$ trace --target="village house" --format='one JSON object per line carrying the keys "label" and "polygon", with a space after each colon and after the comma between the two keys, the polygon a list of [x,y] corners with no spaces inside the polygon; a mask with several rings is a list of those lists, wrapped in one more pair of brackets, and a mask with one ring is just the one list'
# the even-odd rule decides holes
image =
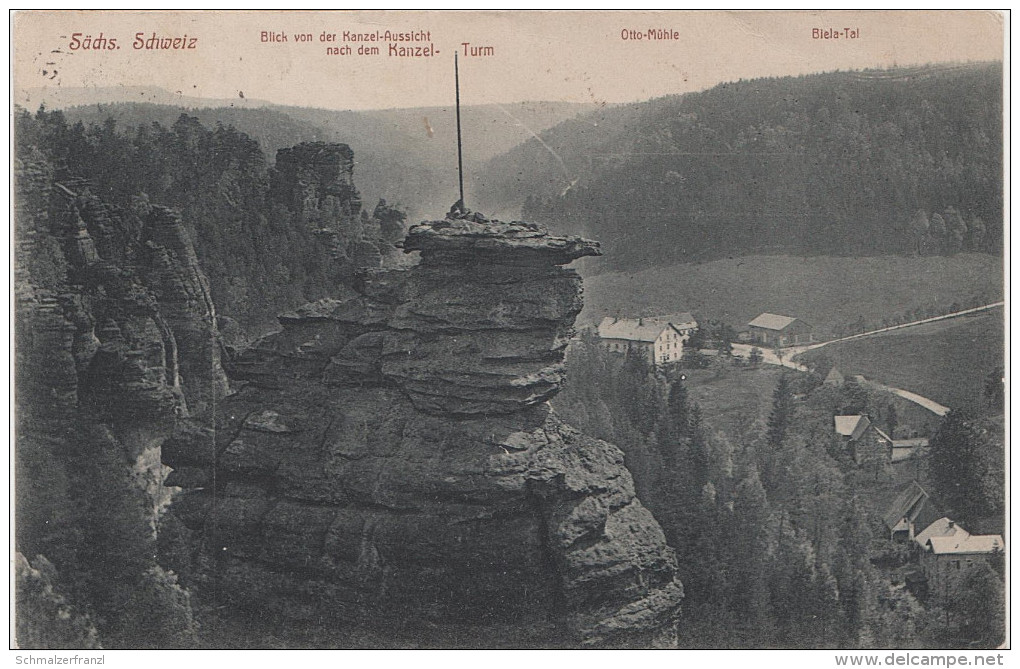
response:
{"label": "village house", "polygon": [[965,535],[970,535],[966,530],[948,517],[942,517],[932,523],[926,528],[915,536],[913,540],[920,550],[925,550],[928,545],[929,540],[935,537],[948,537],[957,536],[962,539]]}
{"label": "village house", "polygon": [[773,347],[783,347],[811,343],[815,341],[812,327],[799,318],[768,313],[763,313],[748,323],[751,340],[762,345]]}
{"label": "village house", "polygon": [[883,516],[884,523],[889,530],[891,540],[910,541],[918,553],[924,588],[930,593],[944,598],[950,591],[952,580],[1004,550],[1003,538],[999,535],[973,535],[957,523],[939,512],[924,489],[914,480],[897,497]]}
{"label": "village house", "polygon": [[907,439],[897,439],[892,441],[892,445],[891,462],[895,463],[907,460],[920,454],[928,445],[928,438],[909,438]]}
{"label": "village house", "polygon": [[963,531],[944,536],[933,536],[929,537],[921,554],[920,565],[928,583],[929,592],[944,598],[950,593],[953,581],[983,562],[987,562],[994,556],[1004,551],[1004,543],[1001,535],[973,535]]}
{"label": "village house", "polygon": [[928,494],[916,481],[912,481],[897,497],[883,516],[883,521],[889,531],[891,539],[901,541],[910,541],[915,540],[916,536],[934,523],[940,518],[941,514],[932,502]]}
{"label": "village house", "polygon": [[836,434],[843,440],[851,451],[856,464],[860,465],[866,462],[874,462],[879,459],[888,462],[892,461],[894,441],[887,434],[872,423],[867,415],[836,415],[834,419],[834,426]]}
{"label": "village house", "polygon": [[684,344],[699,326],[690,313],[681,313],[676,315],[631,319],[624,319],[609,317],[604,318],[598,328],[598,334],[603,344],[609,351],[618,353],[639,352],[646,356],[649,362],[658,365],[679,361],[683,357]]}

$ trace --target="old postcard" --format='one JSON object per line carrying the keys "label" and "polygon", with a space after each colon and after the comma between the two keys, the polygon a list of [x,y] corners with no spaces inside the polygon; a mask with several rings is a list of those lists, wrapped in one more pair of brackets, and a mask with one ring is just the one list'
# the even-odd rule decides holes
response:
{"label": "old postcard", "polygon": [[107,649],[524,649],[529,648],[832,649],[837,665],[865,650],[881,664],[930,664],[936,649],[963,649],[983,662],[1008,643],[1005,308],[1004,75],[1009,12],[79,11],[25,11],[12,14],[12,90],[15,418],[12,649],[75,650],[91,664]]}

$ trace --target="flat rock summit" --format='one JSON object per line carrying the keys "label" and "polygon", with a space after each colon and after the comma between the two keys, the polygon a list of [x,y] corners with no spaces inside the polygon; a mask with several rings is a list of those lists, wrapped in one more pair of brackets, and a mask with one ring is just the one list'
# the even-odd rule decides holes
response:
{"label": "flat rock summit", "polygon": [[365,271],[354,288],[280,316],[282,328],[225,364],[235,392],[219,400],[205,421],[183,421],[162,449],[163,461],[174,469],[167,484],[183,487],[171,510],[190,530],[211,568],[202,589],[228,605],[298,619],[315,619],[407,630],[415,645],[450,646],[437,631],[448,625],[471,626],[475,643],[527,646],[674,647],[682,590],[675,558],[657,522],[638,500],[620,449],[562,424],[547,403],[562,385],[564,349],[581,306],[581,278],[564,264],[599,252],[597,243],[574,237],[555,237],[531,223],[488,221],[476,214],[413,225],[403,243],[404,252],[421,254],[415,267]]}

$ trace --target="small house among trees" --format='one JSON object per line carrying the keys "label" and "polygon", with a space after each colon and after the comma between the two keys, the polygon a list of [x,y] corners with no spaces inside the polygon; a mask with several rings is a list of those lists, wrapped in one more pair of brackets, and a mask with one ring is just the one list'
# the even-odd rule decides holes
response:
{"label": "small house among trees", "polygon": [[918,534],[930,526],[938,520],[941,514],[931,500],[929,495],[916,481],[912,481],[897,497],[882,517],[892,540],[909,541],[914,540]]}
{"label": "small house among trees", "polygon": [[646,355],[649,362],[658,365],[679,361],[683,355],[685,343],[698,328],[698,324],[690,313],[634,319],[624,319],[609,317],[604,318],[598,328],[598,334],[604,346],[611,352],[623,353],[636,352]]}
{"label": "small house among trees", "polygon": [[948,592],[952,584],[966,573],[981,564],[987,564],[990,559],[1004,550],[1003,538],[999,535],[972,535],[964,530],[947,536],[931,536],[927,541],[920,559],[921,567],[928,581],[929,591],[937,594]]}
{"label": "small house among trees", "polygon": [[[932,502],[928,494],[916,481],[912,481],[898,496],[883,516],[883,520],[890,533],[890,539],[907,542],[920,567],[920,571],[913,571],[912,591],[931,597],[941,606],[949,610],[960,610],[956,599],[963,592],[971,591],[974,578],[995,579],[996,558],[1004,552],[1004,542],[1001,535],[973,535],[958,523],[940,513]],[[975,608],[979,610],[995,604],[989,601],[976,601]]]}
{"label": "small house among trees", "polygon": [[916,534],[914,538],[914,543],[923,550],[928,546],[929,540],[935,537],[952,537],[957,535],[961,538],[969,534],[964,528],[948,517],[942,517],[932,523],[922,531]]}
{"label": "small house among trees", "polygon": [[928,438],[916,437],[918,438],[899,439],[893,440],[891,460],[894,463],[910,459],[915,456],[928,446]]}
{"label": "small house among trees", "polygon": [[887,463],[892,461],[893,440],[884,432],[872,423],[867,415],[836,415],[833,420],[836,434],[843,439],[851,451],[856,464],[861,465],[867,462],[877,462]]}
{"label": "small house among trees", "polygon": [[815,341],[813,331],[811,326],[799,318],[768,313],[763,313],[748,323],[752,341],[769,346],[783,347],[787,346],[811,343]]}

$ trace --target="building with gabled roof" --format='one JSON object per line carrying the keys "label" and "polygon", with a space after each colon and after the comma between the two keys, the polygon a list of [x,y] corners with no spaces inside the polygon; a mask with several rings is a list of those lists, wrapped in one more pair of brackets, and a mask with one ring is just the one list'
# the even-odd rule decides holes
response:
{"label": "building with gabled roof", "polygon": [[942,517],[932,523],[926,528],[914,537],[915,542],[923,551],[927,546],[928,542],[931,538],[938,537],[969,536],[969,532],[952,520],[947,517]]}
{"label": "building with gabled roof", "polygon": [[762,313],[747,324],[753,341],[764,345],[781,347],[809,343],[815,341],[811,326],[799,318],[768,313]]}
{"label": "building with gabled roof", "polygon": [[865,415],[836,415],[834,419],[834,426],[836,434],[844,440],[851,452],[856,463],[860,465],[867,461],[876,464],[883,462],[891,462],[892,458],[893,439],[871,422],[870,418]]}
{"label": "building with gabled roof", "polygon": [[964,531],[942,536],[930,536],[927,541],[921,554],[921,567],[928,581],[928,591],[942,598],[948,597],[952,589],[953,582],[967,572],[982,563],[986,563],[994,556],[1004,552],[1003,538],[999,535],[973,535]]}
{"label": "building with gabled roof", "polygon": [[657,364],[664,364],[680,360],[683,355],[684,344],[699,325],[691,314],[685,312],[681,314],[633,319],[626,319],[607,317],[603,319],[598,328],[599,337],[609,351],[618,353],[637,352],[647,356],[650,363]]}
{"label": "building with gabled roof", "polygon": [[846,437],[851,441],[860,439],[872,424],[868,416],[864,415],[838,415],[834,417],[834,425],[836,433],[841,436]]}
{"label": "building with gabled roof", "polygon": [[919,531],[923,530],[943,516],[931,501],[929,495],[915,480],[910,483],[898,496],[883,515],[883,521],[890,533],[890,538],[897,540],[913,540]]}

